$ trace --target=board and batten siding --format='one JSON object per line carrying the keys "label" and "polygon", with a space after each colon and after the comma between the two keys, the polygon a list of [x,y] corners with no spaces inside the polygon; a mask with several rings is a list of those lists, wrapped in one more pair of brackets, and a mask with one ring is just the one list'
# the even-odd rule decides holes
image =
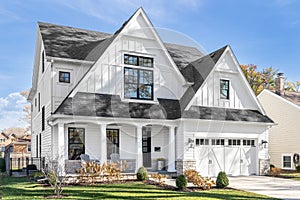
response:
{"label": "board and batten siding", "polygon": [[[153,79],[154,85],[154,102],[158,98],[179,99],[182,95],[185,89],[183,86],[185,83],[179,71],[178,72],[167,57],[165,50],[161,47],[159,43],[155,38],[151,30],[147,26],[145,29],[145,22],[140,15],[135,21],[131,21],[127,28],[126,26],[123,31],[117,39],[111,43],[99,60],[98,59],[86,78],[82,81],[78,87],[78,91],[85,92],[108,94],[116,94],[123,98],[124,88],[124,69],[123,58],[125,53],[139,56],[152,57],[154,60],[154,64],[153,68],[144,67],[144,69],[153,70],[154,80]],[[129,65],[125,66],[134,68],[136,66]]]}
{"label": "board and batten siding", "polygon": [[[290,154],[293,156],[294,152],[300,154],[300,144],[299,146],[300,138],[300,125],[299,121],[300,115],[300,107],[293,104],[294,103],[289,102],[276,94],[269,92],[271,91],[264,90],[258,97],[259,100],[267,114],[278,125],[272,127],[269,132],[269,151],[271,164],[275,165],[275,167],[282,168],[282,158],[283,154]],[[292,164],[293,169],[296,167]]]}
{"label": "board and batten siding", "polygon": [[[248,90],[245,82],[242,78],[238,69],[239,66],[235,63],[230,52],[225,50],[223,58],[219,61],[217,65],[200,88],[194,98],[192,105],[196,106],[215,107],[219,107],[239,109],[250,109],[259,110],[256,103]],[[220,99],[220,79],[229,80],[229,99]]]}

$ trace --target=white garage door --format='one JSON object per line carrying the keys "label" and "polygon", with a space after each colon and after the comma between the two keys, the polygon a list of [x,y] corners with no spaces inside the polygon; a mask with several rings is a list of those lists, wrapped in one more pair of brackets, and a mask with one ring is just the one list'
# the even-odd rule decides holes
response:
{"label": "white garage door", "polygon": [[257,152],[255,144],[257,142],[253,139],[208,139],[196,138],[195,155],[197,167],[197,171],[199,171],[201,175],[206,176],[216,177],[220,171],[225,171],[229,176],[233,176],[246,175],[256,174],[257,162]]}

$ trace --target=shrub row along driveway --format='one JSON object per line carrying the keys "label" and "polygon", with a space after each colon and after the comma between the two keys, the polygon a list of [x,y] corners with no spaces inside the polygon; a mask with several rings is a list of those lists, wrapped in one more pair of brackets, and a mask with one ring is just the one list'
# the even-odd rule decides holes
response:
{"label": "shrub row along driveway", "polygon": [[229,177],[230,183],[229,187],[235,188],[236,189],[243,190],[269,196],[272,197],[283,199],[287,199],[292,200],[300,199],[300,181],[296,181],[288,179],[278,178],[263,176],[251,176],[247,177]]}

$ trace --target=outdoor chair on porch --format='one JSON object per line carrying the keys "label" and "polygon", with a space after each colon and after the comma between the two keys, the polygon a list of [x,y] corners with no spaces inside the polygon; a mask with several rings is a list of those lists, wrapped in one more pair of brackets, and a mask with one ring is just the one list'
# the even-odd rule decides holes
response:
{"label": "outdoor chair on porch", "polygon": [[87,154],[82,154],[80,155],[81,161],[82,164],[86,164],[88,162],[93,162],[93,161],[97,163],[98,164],[100,164],[100,161],[98,160],[90,159],[90,156]]}
{"label": "outdoor chair on porch", "polygon": [[109,156],[111,157],[111,162],[117,163],[119,160],[121,163],[120,156],[118,153],[113,153]]}

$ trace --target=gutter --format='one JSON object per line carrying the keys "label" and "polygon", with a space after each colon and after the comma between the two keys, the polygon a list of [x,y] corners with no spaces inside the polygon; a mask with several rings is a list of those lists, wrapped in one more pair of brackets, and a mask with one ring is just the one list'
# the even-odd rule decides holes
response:
{"label": "gutter", "polygon": [[46,56],[46,60],[51,62],[54,61],[69,62],[81,64],[93,64],[96,62],[94,61],[79,60],[75,59],[61,58],[58,57]]}

